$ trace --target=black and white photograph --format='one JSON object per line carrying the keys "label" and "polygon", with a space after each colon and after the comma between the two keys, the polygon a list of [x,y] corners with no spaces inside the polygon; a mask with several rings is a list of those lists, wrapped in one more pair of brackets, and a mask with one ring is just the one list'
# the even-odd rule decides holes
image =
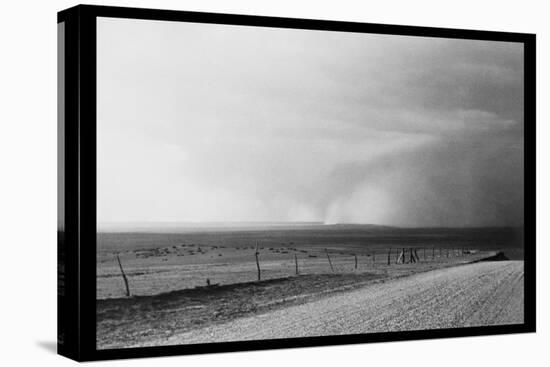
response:
{"label": "black and white photograph", "polygon": [[92,0],[82,4],[70,0],[2,2],[2,140],[0,144],[2,233],[0,366],[74,366],[75,362],[95,362],[102,366],[284,367],[288,366],[337,367],[366,365],[390,367],[544,366],[550,341],[549,293],[550,193],[550,116],[547,102],[550,83],[550,24],[543,2],[396,0],[378,2],[287,0]]}
{"label": "black and white photograph", "polygon": [[97,22],[97,164],[96,341],[97,350],[461,328],[524,324],[524,115],[524,43],[518,42],[170,21],[98,17]]}

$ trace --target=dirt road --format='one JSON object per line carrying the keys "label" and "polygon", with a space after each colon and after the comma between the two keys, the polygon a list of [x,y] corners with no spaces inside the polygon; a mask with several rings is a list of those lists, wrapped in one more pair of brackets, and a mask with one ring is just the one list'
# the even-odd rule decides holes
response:
{"label": "dirt road", "polygon": [[501,261],[497,262],[483,262],[423,273],[404,278],[391,280],[308,303],[270,312],[188,332],[149,344],[174,344],[215,342],[241,340],[282,338],[390,331],[523,323],[524,261]]}

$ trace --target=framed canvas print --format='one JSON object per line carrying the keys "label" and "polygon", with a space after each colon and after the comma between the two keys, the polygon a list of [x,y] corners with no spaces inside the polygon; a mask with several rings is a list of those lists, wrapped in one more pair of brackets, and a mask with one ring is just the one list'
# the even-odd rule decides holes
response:
{"label": "framed canvas print", "polygon": [[535,35],[528,34],[95,6],[78,6],[58,13],[59,196],[58,353],[77,360],[120,358],[530,332],[535,329]]}

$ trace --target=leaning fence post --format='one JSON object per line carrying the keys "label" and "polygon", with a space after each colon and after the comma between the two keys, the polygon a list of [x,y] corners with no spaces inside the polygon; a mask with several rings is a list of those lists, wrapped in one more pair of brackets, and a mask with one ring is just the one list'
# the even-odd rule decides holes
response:
{"label": "leaning fence post", "polygon": [[331,260],[327,249],[325,249],[325,250],[329,264],[332,272],[334,272],[333,266]]}
{"label": "leaning fence post", "polygon": [[404,263],[405,251],[404,247],[401,252],[401,254],[400,252],[396,261],[396,264],[401,263],[399,262]]}
{"label": "leaning fence post", "polygon": [[258,248],[259,246],[258,241],[256,244],[255,257],[257,268],[257,277],[259,282],[261,279],[261,272],[259,262],[259,257],[258,259],[259,253]]}
{"label": "leaning fence post", "polygon": [[128,282],[127,277],[124,271],[118,254],[117,253],[117,258],[118,264],[120,268],[121,273],[125,284],[126,292],[126,296],[129,297],[130,297],[130,291]]}

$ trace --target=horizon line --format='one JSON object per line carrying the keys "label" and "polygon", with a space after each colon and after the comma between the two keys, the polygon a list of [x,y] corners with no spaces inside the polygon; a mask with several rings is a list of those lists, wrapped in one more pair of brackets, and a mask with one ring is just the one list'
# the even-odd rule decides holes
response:
{"label": "horizon line", "polygon": [[127,229],[132,226],[135,229],[153,229],[156,227],[161,227],[158,229],[166,229],[166,227],[178,227],[182,228],[205,227],[214,228],[217,226],[225,227],[248,226],[327,226],[362,226],[409,229],[436,228],[442,229],[451,228],[461,229],[490,228],[519,228],[524,227],[524,223],[520,224],[503,224],[481,225],[464,225],[448,226],[432,225],[412,226],[402,225],[380,224],[353,222],[343,222],[329,223],[321,221],[206,221],[202,222],[194,221],[138,221],[134,222],[97,222],[97,229]]}

